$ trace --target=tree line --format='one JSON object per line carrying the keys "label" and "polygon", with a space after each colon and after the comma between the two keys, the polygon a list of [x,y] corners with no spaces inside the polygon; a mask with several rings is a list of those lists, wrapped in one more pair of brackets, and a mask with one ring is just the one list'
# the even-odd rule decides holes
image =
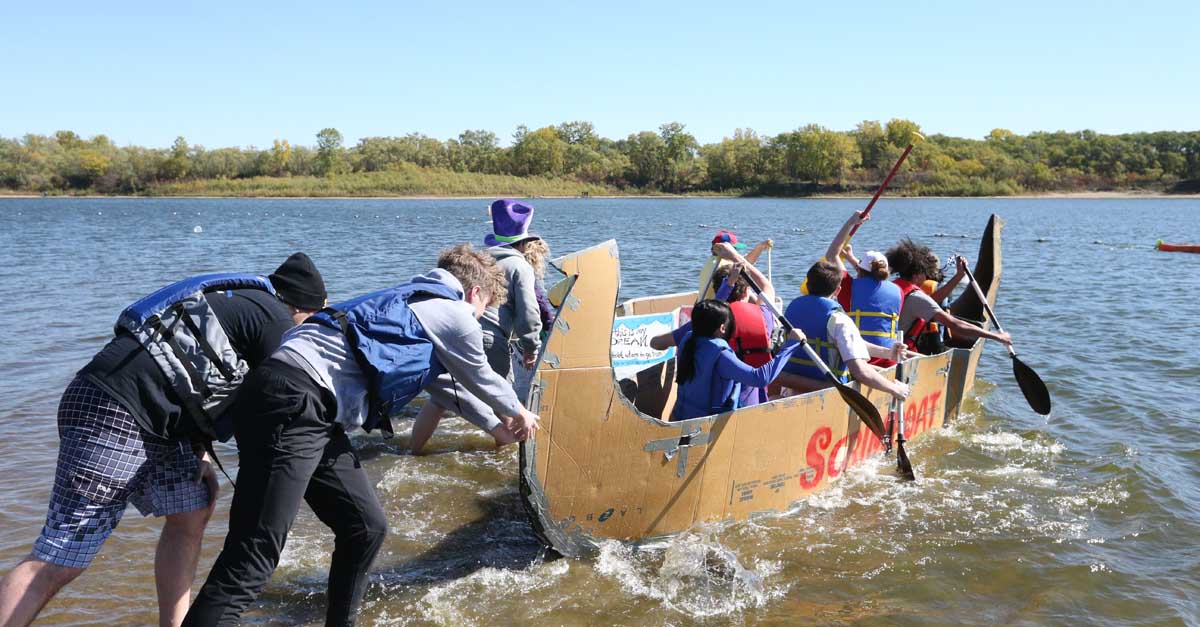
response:
{"label": "tree line", "polygon": [[[142,194],[166,184],[188,181],[222,181],[260,177],[337,177],[353,173],[410,171],[415,168],[453,172],[571,180],[627,192],[714,193],[753,195],[800,195],[818,192],[865,190],[876,185],[921,127],[909,120],[893,119],[885,123],[865,120],[850,131],[835,131],[813,124],[772,136],[762,136],[749,129],[738,129],[718,143],[701,144],[677,121],[615,140],[599,136],[590,122],[576,121],[535,129],[519,126],[506,148],[490,130],[469,130],[445,141],[418,133],[397,137],[365,137],[350,147],[336,128],[321,129],[311,147],[276,139],[270,148],[205,148],[178,137],[170,148],[120,147],[104,134],[85,139],[71,131],[0,139],[0,187],[19,192]],[[1015,133],[997,128],[981,141],[935,134],[918,143],[893,187],[910,195],[1009,195],[1017,193],[1116,189],[1192,190],[1200,178],[1200,132],[1162,132],[1107,135],[1092,131]]]}

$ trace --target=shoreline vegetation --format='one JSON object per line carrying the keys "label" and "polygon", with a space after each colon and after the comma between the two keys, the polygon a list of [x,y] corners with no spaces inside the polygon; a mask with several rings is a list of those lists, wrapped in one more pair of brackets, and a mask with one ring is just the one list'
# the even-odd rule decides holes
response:
{"label": "shoreline vegetation", "polygon": [[[262,197],[267,198],[644,197],[869,197],[920,126],[897,118],[884,124],[865,120],[852,130],[839,133],[813,124],[768,138],[742,128],[717,143],[702,145],[677,122],[615,140],[599,137],[590,123],[578,121],[532,130],[519,126],[507,148],[490,131],[468,131],[444,141],[415,133],[400,137],[368,137],[348,149],[336,128],[322,129],[312,149],[276,139],[271,148],[203,148],[178,137],[171,148],[118,147],[104,134],[85,139],[70,131],[0,140],[0,196]],[[998,128],[981,141],[934,134],[918,144],[887,192],[891,196],[934,197],[1103,197],[1194,196],[1200,193],[1200,131],[1103,135],[1091,131],[1017,134]]]}

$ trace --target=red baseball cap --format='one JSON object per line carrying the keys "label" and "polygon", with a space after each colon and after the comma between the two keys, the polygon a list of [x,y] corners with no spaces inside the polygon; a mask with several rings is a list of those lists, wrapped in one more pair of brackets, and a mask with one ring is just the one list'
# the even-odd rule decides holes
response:
{"label": "red baseball cap", "polygon": [[745,248],[745,244],[740,244],[737,237],[733,232],[725,230],[719,230],[716,236],[713,238],[712,243],[714,245],[721,243],[728,243],[736,249],[741,250]]}

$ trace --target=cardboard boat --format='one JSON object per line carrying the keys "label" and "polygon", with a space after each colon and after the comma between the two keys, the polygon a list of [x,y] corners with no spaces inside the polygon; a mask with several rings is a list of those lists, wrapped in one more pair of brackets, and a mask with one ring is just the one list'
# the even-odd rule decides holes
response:
{"label": "cardboard boat", "polygon": [[[668,423],[658,418],[670,415],[675,393],[673,359],[636,372],[636,389],[631,380],[619,382],[614,375],[610,342],[616,314],[665,313],[694,300],[695,292],[640,299],[617,306],[620,280],[617,243],[611,240],[555,261],[566,276],[565,299],[547,342],[529,395],[529,406],[541,415],[541,428],[520,449],[521,496],[536,530],[552,548],[567,556],[591,555],[602,540],[641,541],[674,535],[702,522],[742,521],[762,514],[785,511],[801,500],[828,487],[848,468],[883,453],[883,444],[869,432],[832,388],[707,417]],[[905,407],[906,434],[911,441],[957,417],[964,396],[972,390],[983,339],[910,361],[905,374],[912,391]],[[984,232],[974,274],[990,304],[994,304],[1001,273],[1000,233],[1004,222],[993,214]],[[966,290],[950,309],[959,318],[980,322],[984,316],[974,290]],[[890,396],[859,386],[885,417],[889,416]]]}

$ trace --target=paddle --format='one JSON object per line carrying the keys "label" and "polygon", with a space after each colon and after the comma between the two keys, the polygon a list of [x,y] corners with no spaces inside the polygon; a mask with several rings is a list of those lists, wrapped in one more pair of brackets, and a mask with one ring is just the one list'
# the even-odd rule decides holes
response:
{"label": "paddle", "polygon": [[[1006,346],[1012,360],[1014,377],[1031,408],[1037,413],[1043,415],[1048,415],[1051,410],[1051,399],[1046,385],[1034,370],[1019,359],[1015,350],[1011,344]],[[1003,329],[987,301],[970,269],[966,268],[967,277],[987,314],[1000,332],[1004,333]]]}
{"label": "paddle", "polygon": [[[843,383],[834,375],[813,349],[806,341],[802,341],[801,345],[809,359],[819,367],[834,384],[844,400],[860,419],[875,435],[881,439],[885,437],[884,426],[877,409],[862,394]],[[744,269],[740,273],[759,297],[761,301],[767,304],[772,313],[789,334],[794,328],[779,311],[772,302],[763,297],[762,289]]]}
{"label": "paddle", "polygon": [[714,254],[710,260],[714,262],[706,280],[703,290],[697,294],[697,295],[694,305],[705,299],[707,293],[712,286],[713,280],[717,271],[720,267],[720,258]]}
{"label": "paddle", "polygon": [[[896,399],[897,406],[896,413],[896,437],[897,459],[897,470],[903,480],[916,481],[915,473],[904,446],[905,442],[904,409],[905,399]],[[896,377],[898,381],[904,382],[905,361],[901,360],[896,365]],[[903,331],[900,331],[897,343],[903,344]]]}
{"label": "paddle", "polygon": [[[872,210],[877,201],[892,179],[896,174],[913,149],[917,142],[925,140],[922,135],[914,132],[913,137],[877,190],[862,214],[865,219]],[[852,238],[862,223],[859,223],[853,227],[849,234],[848,239]]]}
{"label": "paddle", "polygon": [[[895,163],[875,193],[862,213],[864,219],[869,215],[878,200],[909,155],[917,143],[924,140],[924,136],[919,133],[914,132],[910,142]],[[861,222],[853,227],[847,237],[847,243],[851,240],[856,232],[862,226]],[[801,292],[807,295],[807,278],[801,281]],[[821,260],[827,260],[823,256]]]}

